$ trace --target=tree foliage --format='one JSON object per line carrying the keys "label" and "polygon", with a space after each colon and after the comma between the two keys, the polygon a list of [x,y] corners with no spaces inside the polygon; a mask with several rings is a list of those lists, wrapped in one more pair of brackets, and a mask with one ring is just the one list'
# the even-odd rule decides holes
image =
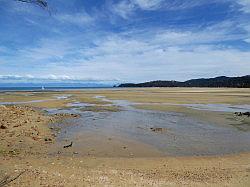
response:
{"label": "tree foliage", "polygon": [[184,82],[174,81],[154,81],[136,84],[130,83],[122,84],[118,86],[121,87],[227,87],[246,88],[250,88],[250,75],[246,75],[248,76],[236,77],[227,77],[223,76],[214,78],[202,79],[197,79],[189,80]]}
{"label": "tree foliage", "polygon": [[17,1],[25,3],[29,3],[37,5],[45,9],[48,9],[48,4],[46,0],[15,0]]}

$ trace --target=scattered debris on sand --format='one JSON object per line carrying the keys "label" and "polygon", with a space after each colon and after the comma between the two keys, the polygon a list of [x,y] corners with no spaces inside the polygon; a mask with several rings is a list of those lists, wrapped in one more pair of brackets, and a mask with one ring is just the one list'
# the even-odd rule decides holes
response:
{"label": "scattered debris on sand", "polygon": [[0,179],[0,187],[6,186],[7,185],[12,182],[16,180],[23,174],[27,171],[25,170],[23,171],[17,175],[13,177],[6,175]]}
{"label": "scattered debris on sand", "polygon": [[72,141],[69,145],[62,146],[64,147],[62,148],[67,148],[72,147],[73,143]]}
{"label": "scattered debris on sand", "polygon": [[153,132],[155,132],[158,133],[156,132],[162,133],[167,131],[167,129],[166,128],[156,127],[152,127],[149,129]]}
{"label": "scattered debris on sand", "polygon": [[234,114],[238,116],[245,116],[250,117],[250,112],[235,112]]}

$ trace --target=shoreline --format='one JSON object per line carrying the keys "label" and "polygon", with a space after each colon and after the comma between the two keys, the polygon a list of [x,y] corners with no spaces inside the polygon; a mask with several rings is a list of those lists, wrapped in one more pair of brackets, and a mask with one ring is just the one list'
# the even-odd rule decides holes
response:
{"label": "shoreline", "polygon": [[[240,153],[231,155],[215,156],[175,156],[153,157],[144,158],[140,157],[127,158],[123,157],[109,157],[81,156],[75,155],[63,156],[59,155],[55,156],[48,155],[46,146],[42,146],[37,142],[32,146],[38,146],[41,152],[37,154],[28,153],[19,155],[0,155],[1,174],[0,177],[8,176],[13,177],[24,172],[20,177],[11,183],[11,186],[50,186],[48,185],[62,186],[77,185],[75,186],[88,185],[102,186],[103,184],[108,185],[134,185],[139,186],[143,185],[156,186],[163,186],[168,185],[172,186],[187,185],[205,186],[210,185],[242,186],[250,184],[250,153]],[[48,122],[42,125],[49,130]],[[34,110],[27,106],[26,110]],[[16,107],[22,110],[24,107]]]}
{"label": "shoreline", "polygon": [[[111,141],[111,147],[115,146],[115,151],[124,151],[125,156],[129,148],[134,146],[140,152],[143,150],[152,150],[153,156],[146,157],[134,155],[126,157],[118,154],[117,156],[101,156],[97,154],[83,156],[79,153],[75,153],[74,147],[64,150],[70,154],[57,154],[51,155],[49,151],[56,145],[54,130],[49,124],[73,118],[77,119],[78,115],[64,114],[50,115],[35,106],[0,106],[0,126],[5,125],[0,130],[1,139],[0,148],[0,180],[6,176],[12,178],[25,171],[20,177],[10,183],[11,186],[77,186],[88,185],[101,186],[105,185],[110,186],[178,186],[182,185],[193,186],[245,186],[250,185],[250,152],[211,156],[160,156],[155,153],[152,148],[139,144],[135,146],[133,141],[130,146],[123,148],[124,141],[117,139],[107,140],[107,142]],[[87,99],[91,102],[97,102],[97,100]],[[71,141],[63,143],[66,145]],[[59,148],[63,149],[61,143]],[[93,137],[90,133],[88,137]],[[100,151],[102,146],[100,143]],[[111,152],[109,149],[105,151]],[[94,140],[89,139],[90,142]]]}

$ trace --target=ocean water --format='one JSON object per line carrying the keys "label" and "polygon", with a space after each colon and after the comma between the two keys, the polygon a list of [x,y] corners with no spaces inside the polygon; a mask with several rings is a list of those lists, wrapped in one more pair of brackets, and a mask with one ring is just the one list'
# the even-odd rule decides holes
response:
{"label": "ocean water", "polygon": [[44,87],[44,89],[41,88],[43,87],[0,87],[0,92],[3,91],[44,91],[61,90],[70,90],[87,89],[102,89],[107,88],[112,89],[112,87]]}

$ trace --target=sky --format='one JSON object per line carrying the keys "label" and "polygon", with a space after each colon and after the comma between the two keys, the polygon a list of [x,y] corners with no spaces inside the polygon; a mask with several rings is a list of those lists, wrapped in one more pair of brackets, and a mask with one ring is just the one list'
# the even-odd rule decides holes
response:
{"label": "sky", "polygon": [[49,11],[35,5],[9,0],[0,0],[0,83],[21,82],[69,82],[73,83],[88,82],[108,83],[139,82],[154,80],[177,80],[181,81],[195,78],[223,76],[241,76],[250,74],[250,0],[110,0],[48,0]]}

